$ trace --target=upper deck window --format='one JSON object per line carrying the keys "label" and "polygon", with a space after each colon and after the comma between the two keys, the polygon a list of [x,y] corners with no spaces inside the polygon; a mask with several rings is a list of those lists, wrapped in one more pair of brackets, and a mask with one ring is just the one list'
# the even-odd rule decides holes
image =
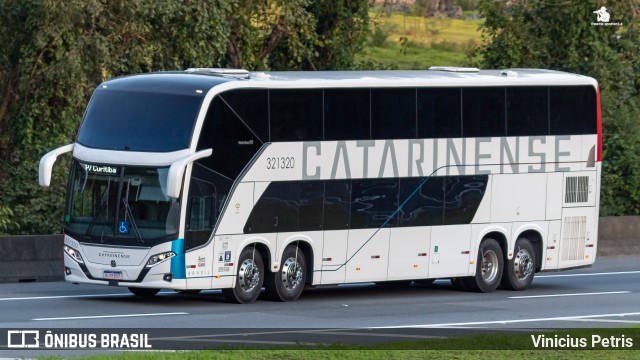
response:
{"label": "upper deck window", "polygon": [[101,149],[158,152],[174,151],[189,148],[193,127],[204,95],[184,95],[160,93],[124,91],[98,89],[94,94],[88,107],[78,134],[77,142],[88,147]]}

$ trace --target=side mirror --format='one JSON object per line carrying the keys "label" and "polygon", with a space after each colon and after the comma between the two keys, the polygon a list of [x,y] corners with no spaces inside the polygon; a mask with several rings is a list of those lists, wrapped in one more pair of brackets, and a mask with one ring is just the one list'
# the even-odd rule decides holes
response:
{"label": "side mirror", "polygon": [[47,188],[50,184],[52,173],[52,169],[59,155],[72,151],[74,148],[74,144],[69,144],[64,146],[63,146],[49,152],[41,158],[39,165],[39,185]]}
{"label": "side mirror", "polygon": [[197,152],[174,162],[170,166],[167,178],[167,193],[166,195],[172,198],[179,198],[182,186],[182,182],[185,169],[187,165],[199,159],[211,156],[212,152],[212,149],[206,149]]}

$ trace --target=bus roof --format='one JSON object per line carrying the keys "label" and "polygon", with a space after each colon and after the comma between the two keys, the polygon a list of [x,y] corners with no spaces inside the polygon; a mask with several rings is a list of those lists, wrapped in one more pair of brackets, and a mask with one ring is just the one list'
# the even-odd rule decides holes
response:
{"label": "bus roof", "polygon": [[587,76],[552,70],[534,69],[479,70],[474,68],[433,67],[428,70],[388,70],[366,71],[302,71],[272,72],[251,72],[235,69],[208,69],[204,68],[192,69],[180,72],[164,72],[126,76],[104,82],[100,87],[118,90],[177,93],[192,93],[195,87],[205,93],[214,87],[222,85],[220,91],[235,88],[338,88],[361,87],[426,87],[469,86],[502,86],[597,85],[596,80]]}

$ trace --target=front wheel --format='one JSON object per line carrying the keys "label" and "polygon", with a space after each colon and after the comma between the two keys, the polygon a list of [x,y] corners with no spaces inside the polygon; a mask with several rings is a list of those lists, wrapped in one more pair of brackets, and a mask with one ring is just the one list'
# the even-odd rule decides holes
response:
{"label": "front wheel", "polygon": [[487,293],[495,291],[501,281],[503,270],[503,253],[497,241],[493,239],[487,238],[480,243],[476,265],[476,273],[474,277],[464,278],[464,283],[466,288],[471,291]]}
{"label": "front wheel", "polygon": [[284,249],[279,271],[268,274],[265,280],[265,286],[267,295],[269,299],[277,301],[294,301],[299,298],[304,288],[306,277],[306,260],[301,250],[296,246],[291,245]]}
{"label": "front wheel", "polygon": [[513,258],[507,262],[501,281],[503,288],[510,290],[523,290],[529,287],[535,275],[536,263],[536,256],[535,251],[529,240],[525,238],[521,238],[516,241]]}
{"label": "front wheel", "polygon": [[133,294],[139,297],[148,298],[154,297],[160,290],[160,289],[147,288],[129,287],[128,286],[129,291]]}
{"label": "front wheel", "polygon": [[264,264],[260,252],[253,247],[247,247],[242,251],[238,260],[238,270],[234,287],[229,289],[223,289],[223,294],[228,301],[238,303],[250,303],[255,301],[258,297],[262,288],[264,280]]}

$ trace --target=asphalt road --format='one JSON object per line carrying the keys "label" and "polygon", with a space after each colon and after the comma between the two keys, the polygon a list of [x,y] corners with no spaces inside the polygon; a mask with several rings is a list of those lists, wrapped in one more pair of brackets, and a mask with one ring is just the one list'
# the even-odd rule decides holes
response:
{"label": "asphalt road", "polygon": [[[498,290],[487,295],[453,290],[448,280],[439,280],[430,286],[414,284],[402,288],[365,284],[307,289],[297,302],[282,303],[259,300],[255,303],[241,305],[226,303],[220,291],[209,291],[196,295],[183,295],[165,290],[152,299],[141,299],[130,294],[126,288],[74,285],[66,282],[0,284],[0,329],[51,328],[82,329],[91,328],[136,329],[174,328],[189,329],[226,329],[220,333],[233,333],[242,338],[237,341],[250,342],[246,332],[261,334],[264,344],[283,344],[300,342],[299,338],[288,336],[285,340],[273,334],[293,334],[310,333],[299,329],[310,329],[317,343],[346,342],[390,341],[386,334],[395,332],[398,338],[417,338],[435,336],[447,336],[443,329],[468,329],[482,333],[499,330],[526,331],[545,328],[616,327],[640,325],[640,257],[599,258],[592,268],[552,273],[539,273],[528,290],[520,292]],[[423,331],[416,335],[399,329],[435,329],[439,331]],[[220,335],[214,341],[232,341],[236,338]]]}

